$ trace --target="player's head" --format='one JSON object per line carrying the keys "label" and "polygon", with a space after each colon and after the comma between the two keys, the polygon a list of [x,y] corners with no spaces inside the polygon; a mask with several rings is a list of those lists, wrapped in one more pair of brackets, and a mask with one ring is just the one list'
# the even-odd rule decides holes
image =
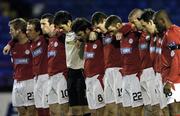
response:
{"label": "player's head", "polygon": [[105,25],[105,21],[107,17],[107,15],[102,12],[97,12],[93,13],[93,14],[91,18],[92,25],[93,25],[95,30],[98,32],[106,32]]}
{"label": "player's head", "polygon": [[52,14],[48,13],[47,13],[43,15],[42,14],[40,22],[41,26],[41,27],[43,34],[48,34],[53,31],[51,30],[54,30],[54,23],[53,25],[54,16]]}
{"label": "player's head", "polygon": [[72,32],[73,30],[76,34],[78,38],[79,36],[79,38],[84,40],[88,39],[89,35],[90,34],[92,25],[91,24],[87,19],[83,18],[77,18],[73,21],[72,28]]}
{"label": "player's head", "polygon": [[28,21],[27,28],[27,32],[26,30],[27,36],[30,38],[28,39],[34,40],[39,36],[42,34],[41,26],[40,21],[40,20],[35,18],[33,19],[29,19]]}
{"label": "player's head", "polygon": [[165,10],[161,10],[157,12],[156,12],[154,16],[154,22],[159,33],[163,33],[163,32],[167,30],[165,29],[167,29],[170,24],[171,26],[171,22],[167,12]]}
{"label": "player's head", "polygon": [[152,34],[156,32],[156,27],[153,21],[153,18],[155,11],[154,11],[151,9],[145,9],[143,13],[140,18],[141,26],[142,24],[143,30],[144,30]]}
{"label": "player's head", "polygon": [[130,23],[134,24],[137,29],[140,30],[142,29],[141,23],[140,23],[139,19],[141,16],[143,12],[143,10],[136,8],[134,9],[129,13],[128,18],[128,19]]}
{"label": "player's head", "polygon": [[67,32],[71,31],[72,17],[70,13],[66,11],[61,11],[63,10],[56,12],[54,18],[54,22],[55,28],[57,28],[61,29],[66,32]]}
{"label": "player's head", "polygon": [[120,17],[115,15],[110,15],[106,20],[105,27],[107,30],[107,32],[113,32],[113,33],[118,31],[122,26],[122,21]]}
{"label": "player's head", "polygon": [[9,32],[12,37],[12,39],[18,39],[21,34],[25,34],[26,32],[27,23],[26,22],[23,18],[18,18],[14,19],[9,22],[10,32]]}

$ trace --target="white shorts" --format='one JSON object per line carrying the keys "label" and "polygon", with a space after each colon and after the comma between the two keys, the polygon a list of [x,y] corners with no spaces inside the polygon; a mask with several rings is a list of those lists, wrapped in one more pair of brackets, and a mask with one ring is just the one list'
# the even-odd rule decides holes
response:
{"label": "white shorts", "polygon": [[108,103],[106,104],[116,102],[116,104],[121,103],[122,101],[122,76],[120,72],[119,73],[120,68],[107,68],[105,72],[104,79],[104,93],[105,103]]}
{"label": "white shorts", "polygon": [[30,106],[35,104],[34,101],[34,81],[33,79],[29,79],[29,80],[20,81],[14,80],[13,88],[12,93],[12,102],[13,106],[17,107],[24,106]]}
{"label": "white shorts", "polygon": [[129,75],[123,76],[122,87],[122,97],[123,101],[122,102],[124,107],[130,107],[128,106],[137,107],[143,105],[142,93],[141,91],[140,82],[137,76],[135,75],[137,74],[133,74]]}
{"label": "white shorts", "polygon": [[44,75],[39,75],[35,77],[34,78],[35,83],[34,84],[34,92],[35,104],[36,108],[47,108],[49,107],[48,102],[48,88],[47,90],[49,76],[47,75],[49,74],[42,74]]}
{"label": "white shorts", "polygon": [[144,69],[141,76],[140,81],[142,94],[143,100],[144,105],[154,105],[159,104],[159,96],[157,84],[157,80],[155,76],[155,72],[154,72],[153,68],[146,68],[148,69]]}
{"label": "white shorts", "polygon": [[176,83],[178,84],[174,84],[175,91],[174,89],[171,89],[171,92],[173,92],[167,95],[167,101],[168,99],[167,103],[170,104],[176,102],[174,101],[179,102],[180,102],[180,83]]}
{"label": "white shorts", "polygon": [[48,81],[48,88],[47,86],[48,92],[48,104],[54,104],[56,103],[63,104],[68,102],[68,95],[67,86],[67,82],[64,75],[62,74],[64,73],[60,73],[56,74],[52,76],[51,75]]}
{"label": "white shorts", "polygon": [[98,77],[100,76],[98,75],[96,75],[92,77],[87,77],[85,81],[86,85],[86,93],[87,97],[88,105],[90,109],[97,109],[105,106],[104,98],[104,94],[102,85]]}
{"label": "white shorts", "polygon": [[167,99],[163,91],[163,88],[164,86],[162,82],[162,78],[160,73],[156,73],[157,86],[158,90],[159,98],[160,108],[162,109],[167,106]]}

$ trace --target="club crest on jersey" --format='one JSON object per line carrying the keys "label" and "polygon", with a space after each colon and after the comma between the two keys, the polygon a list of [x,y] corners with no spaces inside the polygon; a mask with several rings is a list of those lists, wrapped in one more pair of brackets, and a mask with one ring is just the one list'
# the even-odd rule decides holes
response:
{"label": "club crest on jersey", "polygon": [[86,59],[90,59],[94,58],[95,54],[94,52],[85,52],[84,55],[85,60]]}
{"label": "club crest on jersey", "polygon": [[25,50],[25,54],[28,55],[30,54],[30,50]]}
{"label": "club crest on jersey", "polygon": [[128,54],[132,53],[132,48],[120,48],[121,54]]}
{"label": "club crest on jersey", "polygon": [[33,57],[39,56],[42,52],[42,48],[40,48],[42,47],[38,48],[32,52]]}
{"label": "club crest on jersey", "polygon": [[97,48],[97,44],[93,44],[93,49],[96,49]]}
{"label": "club crest on jersey", "polygon": [[39,42],[38,41],[37,46],[40,46],[41,44],[41,42]]}
{"label": "club crest on jersey", "polygon": [[112,38],[108,37],[104,37],[103,39],[103,43],[104,45],[109,44],[112,42]]}
{"label": "club crest on jersey", "polygon": [[57,47],[58,46],[58,42],[56,42],[58,41],[54,42],[54,47]]}
{"label": "club crest on jersey", "polygon": [[133,43],[133,39],[131,37],[128,42],[130,43],[128,44],[132,44]]}
{"label": "club crest on jersey", "polygon": [[18,59],[14,59],[14,64],[28,64],[29,60],[28,58],[16,58]]}
{"label": "club crest on jersey", "polygon": [[145,39],[148,40],[150,40],[150,36],[148,34]]}
{"label": "club crest on jersey", "polygon": [[173,49],[170,54],[172,58],[175,54],[174,50]]}

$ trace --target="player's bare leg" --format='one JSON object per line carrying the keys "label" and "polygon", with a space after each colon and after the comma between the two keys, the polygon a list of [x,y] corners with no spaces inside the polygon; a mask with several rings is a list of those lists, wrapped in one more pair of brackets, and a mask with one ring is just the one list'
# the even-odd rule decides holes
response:
{"label": "player's bare leg", "polygon": [[51,104],[49,105],[50,111],[50,115],[53,116],[67,116],[68,108],[68,106],[69,108],[68,103],[62,104],[55,103],[57,104]]}
{"label": "player's bare leg", "polygon": [[118,106],[114,103],[109,103],[111,104],[106,104],[105,109],[104,116],[117,116]]}
{"label": "player's bare leg", "polygon": [[117,103],[117,116],[125,116],[125,113],[124,108],[122,104],[123,103],[119,103],[118,105]]}
{"label": "player's bare leg", "polygon": [[163,116],[170,116],[169,107],[167,106],[163,108],[162,111]]}
{"label": "player's bare leg", "polygon": [[101,107],[103,108],[96,109],[96,114],[95,112],[96,115],[94,116],[104,116],[105,107]]}
{"label": "player's bare leg", "polygon": [[129,116],[141,116],[142,114],[143,106],[138,106],[140,107],[135,107],[131,109],[131,115]]}
{"label": "player's bare leg", "polygon": [[131,106],[129,107],[124,107],[124,112],[125,116],[130,116],[132,111],[132,107]]}
{"label": "player's bare leg", "polygon": [[27,116],[27,111],[26,107],[17,107],[18,115],[21,116]]}
{"label": "player's bare leg", "polygon": [[180,114],[180,108],[179,110],[180,106],[180,103],[176,102],[175,102],[171,104],[169,104],[169,106],[170,116],[178,116],[176,115]]}
{"label": "player's bare leg", "polygon": [[144,115],[149,116],[160,116],[160,106],[159,105],[155,105],[151,106],[152,105],[148,105],[144,106]]}
{"label": "player's bare leg", "polygon": [[82,106],[70,106],[69,109],[68,116],[82,116],[83,115]]}
{"label": "player's bare leg", "polygon": [[38,116],[37,110],[34,105],[32,106],[28,106],[27,109],[27,113],[28,115],[26,116]]}

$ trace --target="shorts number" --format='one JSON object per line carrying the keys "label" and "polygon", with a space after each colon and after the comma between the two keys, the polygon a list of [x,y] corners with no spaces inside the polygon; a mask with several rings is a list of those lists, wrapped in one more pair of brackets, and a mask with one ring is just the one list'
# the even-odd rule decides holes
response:
{"label": "shorts number", "polygon": [[135,93],[131,94],[133,95],[133,100],[135,101],[142,100],[142,93],[140,92]]}
{"label": "shorts number", "polygon": [[99,94],[98,97],[98,101],[101,102],[103,101],[103,98],[101,94]]}
{"label": "shorts number", "polygon": [[27,99],[29,100],[33,100],[34,98],[33,92],[29,92],[28,94],[27,92]]}
{"label": "shorts number", "polygon": [[117,89],[118,93],[118,97],[121,97],[122,95],[122,87],[120,90],[119,88]]}
{"label": "shorts number", "polygon": [[172,92],[170,92],[166,94],[166,97],[168,97],[172,96]]}
{"label": "shorts number", "polygon": [[68,97],[68,93],[67,89],[65,90],[61,90],[62,98]]}

